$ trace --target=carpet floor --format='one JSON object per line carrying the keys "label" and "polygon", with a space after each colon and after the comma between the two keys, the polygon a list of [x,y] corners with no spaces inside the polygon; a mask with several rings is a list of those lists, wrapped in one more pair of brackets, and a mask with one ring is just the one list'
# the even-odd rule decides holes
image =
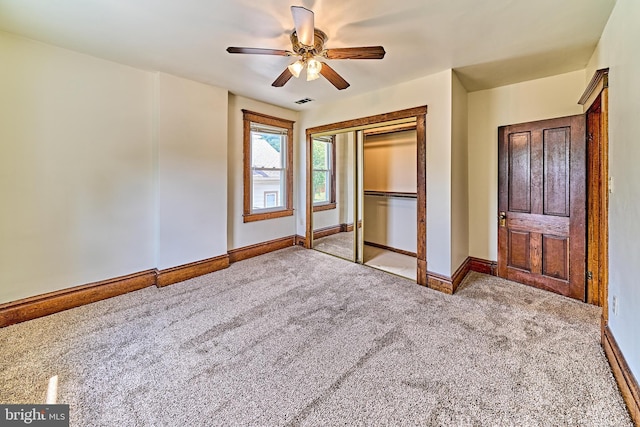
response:
{"label": "carpet floor", "polygon": [[500,426],[632,426],[599,342],[599,308],[486,275],[471,272],[455,296],[441,294],[405,279],[310,250],[290,248],[233,264],[231,268],[160,289],[150,288],[9,327],[0,329],[0,403],[42,403],[50,376],[59,376],[58,402],[70,404],[72,426],[357,425]]}
{"label": "carpet floor", "polygon": [[313,246],[316,250],[349,260],[355,260],[354,251],[354,238],[355,234],[352,230],[351,232],[342,232],[316,239],[314,239]]}

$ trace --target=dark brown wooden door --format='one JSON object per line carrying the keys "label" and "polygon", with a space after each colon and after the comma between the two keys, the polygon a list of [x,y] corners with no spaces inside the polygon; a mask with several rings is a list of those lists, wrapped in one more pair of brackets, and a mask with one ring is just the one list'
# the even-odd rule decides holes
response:
{"label": "dark brown wooden door", "polygon": [[585,298],[586,228],[586,197],[585,117],[581,115],[515,125],[499,127],[499,179],[498,276],[581,300]]}

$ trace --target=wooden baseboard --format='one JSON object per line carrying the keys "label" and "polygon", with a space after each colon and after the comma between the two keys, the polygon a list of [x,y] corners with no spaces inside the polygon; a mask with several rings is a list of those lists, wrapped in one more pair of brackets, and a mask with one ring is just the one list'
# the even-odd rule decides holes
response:
{"label": "wooden baseboard", "polygon": [[640,425],[640,388],[636,379],[630,369],[610,329],[605,326],[602,338],[602,345],[621,393],[626,404],[633,421],[636,426]]}
{"label": "wooden baseboard", "polygon": [[378,248],[386,250],[405,255],[413,257],[417,257],[417,254],[413,252],[407,251],[400,249],[380,244],[374,242],[364,241],[364,244],[367,245]]}
{"label": "wooden baseboard", "polygon": [[454,293],[454,289],[452,280],[450,277],[427,271],[427,287],[451,295]]}
{"label": "wooden baseboard", "polygon": [[335,226],[331,226],[318,229],[313,231],[313,239],[317,239],[325,237],[342,232],[350,232],[354,230],[354,224],[352,223],[346,224],[348,223],[343,223]]}
{"label": "wooden baseboard", "polygon": [[427,285],[428,287],[450,295],[454,294],[460,284],[470,269],[470,259],[468,256],[454,273],[451,277],[427,271]]}
{"label": "wooden baseboard", "polygon": [[342,225],[337,225],[335,226],[331,226],[318,229],[314,230],[313,233],[313,238],[314,240],[343,232]]}
{"label": "wooden baseboard", "polygon": [[467,257],[451,277],[427,271],[427,287],[449,294],[455,293],[460,284],[469,272],[469,270],[486,274],[496,275],[496,264],[495,262],[473,257]]}
{"label": "wooden baseboard", "polygon": [[417,284],[421,285],[422,286],[428,286],[428,279],[427,262],[424,260],[418,259],[417,262],[417,281],[416,279]]}
{"label": "wooden baseboard", "polygon": [[471,258],[467,257],[453,274],[451,279],[452,283],[453,292],[455,293],[460,284],[466,276],[471,269]]}
{"label": "wooden baseboard", "polygon": [[294,244],[297,246],[306,246],[306,238],[303,236],[299,235],[295,235],[294,238]]}
{"label": "wooden baseboard", "polygon": [[229,265],[229,255],[225,254],[217,257],[190,263],[167,269],[159,270],[157,273],[157,278],[156,283],[157,287],[162,287],[183,281],[220,270],[227,268]]}
{"label": "wooden baseboard", "polygon": [[497,262],[482,259],[473,257],[468,257],[469,269],[476,272],[487,274],[495,276],[497,271]]}
{"label": "wooden baseboard", "polygon": [[163,270],[152,269],[128,275],[22,299],[0,305],[0,327],[3,327],[52,314],[69,309],[116,296],[154,285],[162,287],[229,267],[230,262],[234,262],[298,244],[306,240],[301,236],[289,236],[283,238],[232,250],[228,254]]}
{"label": "wooden baseboard", "polygon": [[289,247],[294,246],[296,242],[296,236],[292,235],[289,236],[240,248],[234,249],[228,251],[229,259],[231,263],[239,261]]}
{"label": "wooden baseboard", "polygon": [[141,289],[155,284],[156,278],[156,269],[152,269],[107,280],[92,283],[23,299],[0,305],[0,328],[10,325],[45,316],[76,307]]}
{"label": "wooden baseboard", "polygon": [[347,223],[349,224],[344,223],[339,225],[341,226],[341,232],[349,232],[354,231],[354,224],[352,223]]}

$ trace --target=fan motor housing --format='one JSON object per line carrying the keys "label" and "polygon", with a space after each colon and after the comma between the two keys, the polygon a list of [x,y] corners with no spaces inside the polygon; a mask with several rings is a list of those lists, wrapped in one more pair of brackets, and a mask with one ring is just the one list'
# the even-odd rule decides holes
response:
{"label": "fan motor housing", "polygon": [[310,54],[314,56],[320,55],[324,49],[324,45],[328,37],[324,32],[318,29],[314,29],[314,47],[306,46],[300,43],[298,39],[296,31],[293,31],[290,37],[292,45],[292,50],[297,54],[303,56],[306,54]]}

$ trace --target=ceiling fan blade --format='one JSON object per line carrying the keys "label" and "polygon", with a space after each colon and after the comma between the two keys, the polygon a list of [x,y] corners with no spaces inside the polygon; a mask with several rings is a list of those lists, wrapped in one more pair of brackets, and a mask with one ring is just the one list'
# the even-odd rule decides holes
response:
{"label": "ceiling fan blade", "polygon": [[370,47],[335,48],[325,50],[324,56],[328,59],[380,59],[384,58],[386,52],[382,46],[372,46]]}
{"label": "ceiling fan blade", "polygon": [[322,67],[319,73],[324,77],[331,83],[339,90],[342,90],[347,88],[351,85],[345,80],[334,70],[330,66],[323,62],[322,63]]}
{"label": "ceiling fan blade", "polygon": [[285,85],[291,78],[293,75],[288,68],[285,68],[285,69],[281,74],[272,84],[272,86],[277,87],[281,87]]}
{"label": "ceiling fan blade", "polygon": [[305,46],[314,46],[314,14],[311,10],[298,6],[291,6],[291,10],[293,18],[298,41]]}
{"label": "ceiling fan blade", "polygon": [[229,47],[226,49],[228,53],[237,54],[254,54],[267,55],[284,56],[288,56],[293,53],[285,50],[272,49],[258,48],[236,47]]}

